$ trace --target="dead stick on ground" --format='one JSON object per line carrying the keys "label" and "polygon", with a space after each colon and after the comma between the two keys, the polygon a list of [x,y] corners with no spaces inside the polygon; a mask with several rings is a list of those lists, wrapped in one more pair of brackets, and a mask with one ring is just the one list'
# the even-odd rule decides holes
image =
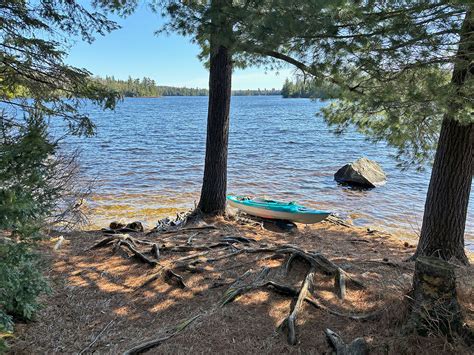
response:
{"label": "dead stick on ground", "polygon": [[161,344],[165,341],[180,333],[192,323],[203,315],[199,314],[178,324],[175,328],[174,328],[165,332],[165,334],[155,339],[145,342],[126,351],[123,355],[133,355],[142,353]]}
{"label": "dead stick on ground", "polygon": [[97,341],[104,332],[114,323],[115,319],[114,319],[110,321],[100,332],[89,345],[82,349],[78,354],[80,355],[82,354],[91,348]]}

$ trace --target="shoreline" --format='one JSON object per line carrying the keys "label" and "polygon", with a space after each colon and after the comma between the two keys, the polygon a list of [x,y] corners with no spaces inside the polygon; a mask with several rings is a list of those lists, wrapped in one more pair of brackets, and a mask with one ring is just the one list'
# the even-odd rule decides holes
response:
{"label": "shoreline", "polygon": [[[163,218],[173,218],[180,213],[188,212],[189,208],[171,207],[163,207],[157,209],[161,212],[151,218],[150,214],[145,215],[135,215],[127,213],[123,214],[108,215],[99,217],[99,216],[91,214],[88,218],[89,222],[80,228],[80,230],[87,230],[100,229],[108,226],[108,224],[114,221],[126,224],[132,220],[141,222],[147,228],[152,228],[156,225],[157,221]],[[371,231],[388,235],[400,241],[417,245],[419,236],[418,233],[414,231],[409,231],[403,228],[392,229],[373,223],[354,224],[352,218],[343,218],[336,215],[332,215],[336,218],[339,219],[349,226],[348,227],[358,231]],[[465,239],[465,250],[471,254],[474,254],[474,237],[470,238],[468,235]],[[154,211],[151,207],[149,211]],[[232,211],[229,215],[233,215]],[[303,225],[299,224],[300,226],[304,227]]]}

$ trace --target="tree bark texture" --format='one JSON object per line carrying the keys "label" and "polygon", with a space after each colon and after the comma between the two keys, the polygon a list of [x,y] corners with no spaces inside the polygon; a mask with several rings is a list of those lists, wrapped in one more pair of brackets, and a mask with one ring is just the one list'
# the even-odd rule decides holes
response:
{"label": "tree bark texture", "polygon": [[445,261],[436,257],[427,257],[423,256],[418,258],[415,265],[415,271],[413,281],[413,288],[409,297],[411,301],[411,312],[405,327],[405,332],[409,333],[416,332],[423,336],[433,335],[436,336],[446,336],[450,341],[457,336],[462,337],[468,344],[472,344],[474,338],[470,329],[465,326],[456,293],[456,281],[454,269],[452,265]]}
{"label": "tree bark texture", "polygon": [[[454,258],[467,265],[468,260],[464,251],[464,234],[470,193],[474,168],[473,146],[474,138],[474,123],[462,124],[452,118],[452,113],[459,109],[459,96],[453,100],[451,113],[447,113],[443,120],[427,195],[420,239],[414,258],[421,256],[435,256],[447,260]],[[471,8],[465,17],[461,32],[461,42],[453,69],[452,82],[459,92],[465,83],[474,73],[474,15]]]}
{"label": "tree bark texture", "polygon": [[213,28],[210,39],[210,60],[209,93],[206,150],[204,174],[198,210],[206,215],[221,215],[225,213],[227,180],[227,162],[228,150],[229,118],[231,94],[232,60],[231,52],[228,46],[229,41],[223,41],[223,38],[231,36],[232,26],[221,11],[231,1],[227,0],[213,0],[211,6],[215,14],[212,20]]}

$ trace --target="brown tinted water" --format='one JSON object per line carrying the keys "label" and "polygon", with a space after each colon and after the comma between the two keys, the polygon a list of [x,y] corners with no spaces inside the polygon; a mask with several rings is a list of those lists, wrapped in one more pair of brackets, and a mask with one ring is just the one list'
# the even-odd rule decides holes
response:
{"label": "brown tinted water", "polygon": [[[303,99],[284,99],[278,96],[232,97],[228,188],[228,193],[263,196],[298,202],[313,208],[330,210],[346,218],[351,218],[356,225],[365,225],[394,232],[415,235],[421,225],[425,196],[429,180],[430,169],[420,172],[415,169],[400,171],[393,156],[396,152],[382,142],[374,143],[352,130],[342,135],[334,135],[317,113],[324,103]],[[142,219],[151,227],[158,219],[192,207],[199,196],[204,161],[207,97],[126,98],[114,112],[104,112],[92,107],[85,108],[97,125],[97,135],[92,138],[68,138],[66,148],[79,147],[82,152],[81,161],[85,176],[96,179],[94,194],[87,202],[93,224],[103,226],[112,220]],[[334,173],[343,165],[363,156],[376,160],[388,175],[388,184],[371,190],[359,191],[338,185],[333,178]],[[474,236],[473,206],[471,197],[466,233],[469,244]]]}

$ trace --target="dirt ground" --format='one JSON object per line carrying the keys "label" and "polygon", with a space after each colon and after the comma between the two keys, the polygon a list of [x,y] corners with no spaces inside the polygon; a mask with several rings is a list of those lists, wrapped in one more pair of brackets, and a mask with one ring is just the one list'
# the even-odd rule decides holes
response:
{"label": "dirt ground", "polygon": [[[177,271],[183,278],[186,288],[181,288],[161,277],[143,287],[141,286],[161,269],[180,258],[202,253],[197,259],[207,257],[219,258],[230,251],[218,248],[206,251],[170,252],[162,251],[158,265],[153,267],[113,251],[110,247],[86,250],[104,236],[97,231],[62,234],[66,240],[58,250],[54,250],[55,239],[44,244],[44,253],[50,261],[49,276],[54,292],[43,299],[44,307],[39,313],[35,322],[17,325],[11,353],[21,354],[42,353],[121,353],[147,340],[159,337],[194,317],[199,316],[183,330],[153,349],[149,353],[225,353],[240,354],[301,353],[328,354],[332,352],[324,334],[326,327],[338,332],[346,343],[357,337],[365,337],[373,354],[397,354],[474,353],[458,342],[453,345],[438,337],[403,336],[400,331],[407,314],[404,297],[410,288],[414,264],[403,261],[414,252],[414,246],[381,232],[324,222],[310,227],[299,226],[297,232],[279,233],[252,226],[221,220],[214,223],[217,229],[152,236],[137,234],[139,238],[156,242],[160,245],[188,245],[192,234],[192,246],[213,242],[228,236],[249,238],[261,246],[292,244],[302,249],[320,252],[366,286],[363,290],[348,286],[346,299],[342,300],[335,295],[332,277],[317,273],[314,295],[325,306],[344,314],[363,314],[380,309],[382,315],[373,320],[361,321],[335,315],[306,302],[296,321],[297,345],[289,345],[285,334],[277,328],[290,312],[295,299],[262,287],[243,294],[230,303],[221,307],[219,302],[233,281],[248,270],[256,273],[264,266],[270,267],[275,276],[284,259],[270,259],[266,253],[244,253],[202,264],[202,272]],[[458,294],[467,323],[474,328],[474,289],[473,266],[457,268]],[[287,276],[278,276],[278,282],[299,289],[306,275],[307,267],[303,262],[296,262]]]}

